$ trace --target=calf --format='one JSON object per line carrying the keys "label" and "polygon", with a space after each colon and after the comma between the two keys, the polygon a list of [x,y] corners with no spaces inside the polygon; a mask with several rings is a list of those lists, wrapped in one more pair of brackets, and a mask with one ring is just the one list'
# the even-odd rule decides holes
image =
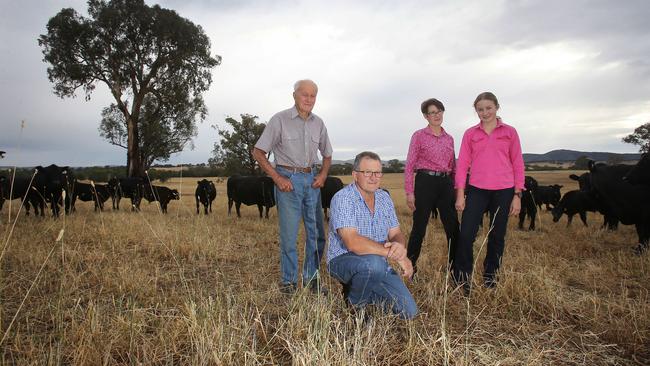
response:
{"label": "calf", "polygon": [[144,189],[144,197],[149,203],[155,201],[160,202],[162,213],[167,213],[167,209],[168,203],[172,200],[180,200],[179,192],[175,189],[170,189],[163,186],[159,186],[151,185]]}
{"label": "calf", "polygon": [[119,210],[119,203],[122,197],[126,197],[131,199],[131,205],[132,211],[139,210],[140,203],[145,191],[145,179],[140,177],[120,178],[113,177],[109,180],[108,185],[112,200],[113,208],[115,210]]}
{"label": "calf", "polygon": [[343,183],[340,178],[328,176],[325,181],[323,186],[320,190],[321,196],[321,205],[324,210],[325,218],[328,219],[327,210],[329,209],[332,198],[334,194],[344,187]]}
{"label": "calf", "polygon": [[[58,217],[60,212],[59,205],[63,205],[66,213],[70,213],[70,208],[72,192],[71,189],[74,178],[68,166],[60,167],[54,164],[52,164],[46,167],[38,166],[35,168],[36,172],[32,185],[45,201],[50,202],[53,217]],[[65,197],[62,193],[65,192]]]}
{"label": "calf", "polygon": [[78,199],[85,202],[94,201],[95,211],[99,210],[103,210],[104,204],[111,196],[108,185],[91,183],[91,184],[79,182],[75,180],[72,190],[72,195],[71,208],[74,212],[77,198]]}
{"label": "calf", "polygon": [[240,207],[242,203],[246,205],[257,205],[258,207],[260,218],[262,218],[263,207],[266,207],[266,213],[265,218],[269,218],[268,213],[269,209],[275,205],[274,181],[267,176],[232,176],[228,178],[227,185],[228,207],[228,214],[230,215],[233,202],[235,204],[237,216],[241,218]]}
{"label": "calf", "polygon": [[530,221],[529,230],[535,230],[535,221],[537,212],[537,208],[535,203],[534,196],[538,186],[538,182],[534,178],[529,176],[525,176],[525,189],[522,193],[521,200],[521,209],[519,215],[519,221],[518,225],[519,229],[523,229],[524,222],[527,215],[530,217]]}
{"label": "calf", "polygon": [[[600,212],[604,217],[603,228],[613,231],[617,229],[619,221],[609,204],[592,188],[591,179],[591,173],[587,172],[580,175],[571,174],[569,178],[578,182],[579,187],[581,191],[589,193],[596,206],[598,212]],[[629,165],[627,169],[631,168]]]}
{"label": "calf", "polygon": [[539,185],[536,190],[534,195],[534,199],[536,204],[541,211],[543,205],[545,205],[547,211],[551,210],[550,204],[554,207],[559,203],[561,196],[561,191],[560,189],[564,186],[555,184],[554,185],[546,186]]}
{"label": "calf", "polygon": [[581,220],[585,226],[588,226],[586,219],[586,211],[594,212],[598,211],[598,204],[593,200],[593,196],[587,192],[580,190],[571,190],[573,191],[566,192],[557,205],[552,210],[553,222],[558,222],[564,213],[567,215],[567,228],[571,223],[574,215],[578,213]]}
{"label": "calf", "polygon": [[[41,195],[37,192],[33,186],[33,181],[32,177],[17,177],[12,180],[3,176],[0,176],[0,189],[2,198],[0,198],[0,202],[4,202],[5,198],[7,200],[20,199],[25,208],[26,215],[28,216],[31,206],[34,206],[34,215],[39,215],[39,208],[40,210],[40,215],[44,217],[45,205],[45,201]],[[0,204],[0,209],[2,208],[2,204]]]}
{"label": "calf", "polygon": [[197,182],[197,187],[195,191],[196,205],[196,210],[199,215],[199,204],[202,203],[204,207],[204,212],[206,216],[208,212],[212,212],[211,207],[212,203],[216,197],[217,192],[215,187],[214,182],[204,179]]}

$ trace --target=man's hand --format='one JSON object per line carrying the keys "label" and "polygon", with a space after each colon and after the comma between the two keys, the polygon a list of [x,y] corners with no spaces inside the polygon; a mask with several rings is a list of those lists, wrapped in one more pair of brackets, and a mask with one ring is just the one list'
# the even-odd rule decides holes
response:
{"label": "man's hand", "polygon": [[291,182],[290,179],[278,174],[277,177],[273,178],[274,183],[275,183],[282,192],[288,192],[293,191],[293,187]]}
{"label": "man's hand", "polygon": [[387,255],[387,259],[391,259],[399,262],[400,261],[406,258],[407,252],[406,248],[402,243],[396,242],[384,242],[384,247],[390,249]]}
{"label": "man's hand", "polygon": [[412,212],[414,212],[416,208],[415,205],[415,199],[414,194],[407,194],[406,199],[407,205]]}
{"label": "man's hand", "polygon": [[315,189],[318,189],[323,187],[327,176],[322,174],[318,174],[318,175],[314,177],[314,180],[311,186]]}
{"label": "man's hand", "polygon": [[397,262],[403,271],[403,274],[402,274],[404,278],[411,279],[413,275],[413,268],[412,263],[409,258],[405,258],[402,260]]}

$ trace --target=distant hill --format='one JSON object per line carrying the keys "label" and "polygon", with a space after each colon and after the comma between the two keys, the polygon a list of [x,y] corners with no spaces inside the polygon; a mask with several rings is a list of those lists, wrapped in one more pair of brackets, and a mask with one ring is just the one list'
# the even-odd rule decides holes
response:
{"label": "distant hill", "polygon": [[[635,153],[621,153],[599,152],[589,152],[570,150],[561,149],[557,150],[553,150],[543,154],[527,153],[523,153],[524,163],[547,162],[573,162],[582,156],[587,156],[589,159],[597,161],[607,162],[613,155],[618,157],[620,161],[634,161],[639,160],[641,154]],[[333,160],[332,164],[352,164],[355,159],[350,159],[348,160]],[[406,160],[399,160],[404,164]],[[386,164],[387,160],[383,162]]]}
{"label": "distant hill", "polygon": [[586,156],[591,160],[607,162],[613,156],[615,156],[622,161],[632,161],[640,159],[640,154],[636,153],[620,153],[598,152],[588,152],[569,150],[564,150],[553,150],[544,154],[523,153],[523,156],[525,163],[541,162],[573,162],[581,156]]}

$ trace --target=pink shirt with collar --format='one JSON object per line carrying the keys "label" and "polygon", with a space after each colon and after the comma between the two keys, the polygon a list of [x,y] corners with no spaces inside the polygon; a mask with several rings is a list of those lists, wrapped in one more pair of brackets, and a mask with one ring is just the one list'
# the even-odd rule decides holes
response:
{"label": "pink shirt with collar", "polygon": [[452,136],[447,133],[441,126],[441,136],[435,136],[429,127],[415,131],[411,139],[404,172],[405,182],[405,190],[406,194],[414,194],[414,172],[419,169],[426,169],[434,171],[448,172],[452,178],[453,176],[455,165],[454,141]]}
{"label": "pink shirt with collar", "polygon": [[457,189],[466,187],[466,176],[469,169],[470,173],[469,184],[478,188],[492,190],[504,189],[513,187],[524,190],[524,164],[519,137],[514,127],[507,125],[497,118],[497,125],[489,136],[482,127],[480,122],[476,125],[466,130],[462,140],[456,169],[455,184]]}

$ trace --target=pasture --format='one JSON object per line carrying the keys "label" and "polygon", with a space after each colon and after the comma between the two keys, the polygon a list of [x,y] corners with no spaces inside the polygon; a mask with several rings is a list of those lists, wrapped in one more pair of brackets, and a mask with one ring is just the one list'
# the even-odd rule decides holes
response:
{"label": "pasture", "polygon": [[[372,322],[364,324],[344,306],[339,287],[322,266],[323,278],[331,291],[329,297],[317,297],[305,290],[290,298],[278,292],[279,264],[276,208],[271,209],[270,220],[259,219],[256,206],[242,206],[242,219],[227,215],[226,182],[216,183],[218,192],[211,215],[196,214],[194,191],[198,177],[168,180],[164,185],[181,191],[181,201],[171,201],[167,216],[160,213],[156,203],[142,203],[142,212],[114,211],[93,212],[92,202],[77,202],[77,213],[56,219],[16,216],[18,199],[12,202],[10,217],[8,201],[0,213],[2,236],[0,284],[1,363],[6,364],[76,364],[80,365],[121,364],[181,364],[204,365],[234,364],[355,365],[482,365],[487,364],[522,365],[621,365],[650,364],[650,255],[634,256],[632,249],[637,240],[634,227],[622,226],[615,232],[601,231],[602,216],[589,213],[587,229],[577,220],[567,229],[565,217],[554,225],[549,211],[540,211],[536,232],[517,231],[515,217],[510,219],[499,285],[495,290],[476,286],[468,299],[449,288],[446,276],[446,240],[439,220],[429,225],[418,264],[418,280],[408,284],[422,313],[411,323],[374,312]],[[402,174],[386,174],[381,184],[391,192],[404,233],[410,233],[411,217],[405,202]],[[562,192],[577,188],[577,183],[568,179],[569,171],[531,173],[542,184],[563,183]],[[487,224],[475,243],[476,274],[481,274]],[[352,177],[341,177],[348,184]]]}

